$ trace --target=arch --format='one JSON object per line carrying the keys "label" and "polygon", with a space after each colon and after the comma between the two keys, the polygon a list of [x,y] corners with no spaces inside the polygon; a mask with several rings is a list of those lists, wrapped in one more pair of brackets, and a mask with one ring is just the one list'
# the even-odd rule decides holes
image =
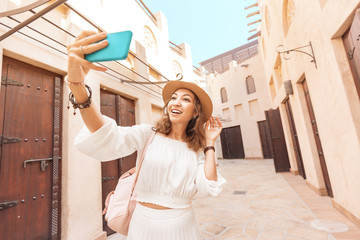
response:
{"label": "arch", "polygon": [[250,75],[246,77],[246,84],[247,94],[251,94],[256,92],[255,82],[253,77],[254,76]]}
{"label": "arch", "polygon": [[295,4],[294,0],[284,0],[283,5],[283,26],[285,35],[286,37],[289,28],[293,20],[295,13]]}
{"label": "arch", "polygon": [[145,25],[144,28],[144,45],[150,49],[150,50],[156,54],[157,54],[157,42],[155,36],[150,28],[151,27],[149,27]]}
{"label": "arch", "polygon": [[175,79],[178,73],[184,74],[183,73],[183,71],[181,66],[180,63],[175,60],[173,60],[172,63],[172,71],[174,78]]}
{"label": "arch", "polygon": [[228,101],[227,92],[225,88],[226,87],[224,87],[220,89],[221,101],[223,103],[227,102]]}

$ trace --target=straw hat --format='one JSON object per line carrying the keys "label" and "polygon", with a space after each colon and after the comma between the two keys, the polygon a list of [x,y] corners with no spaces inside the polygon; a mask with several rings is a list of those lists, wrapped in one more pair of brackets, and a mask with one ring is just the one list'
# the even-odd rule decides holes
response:
{"label": "straw hat", "polygon": [[202,122],[206,122],[211,116],[213,109],[213,105],[211,100],[207,93],[201,88],[196,84],[189,82],[182,81],[178,80],[174,81],[171,81],[166,84],[163,89],[162,94],[163,100],[166,106],[170,100],[173,93],[178,89],[183,89],[181,88],[187,89],[191,91],[197,96],[200,101],[202,108],[203,115],[201,120]]}

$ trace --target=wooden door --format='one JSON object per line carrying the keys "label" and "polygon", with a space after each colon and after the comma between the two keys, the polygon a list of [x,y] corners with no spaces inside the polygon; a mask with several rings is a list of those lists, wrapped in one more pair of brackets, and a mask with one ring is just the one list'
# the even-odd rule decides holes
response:
{"label": "wooden door", "polygon": [[296,128],[295,124],[292,110],[289,98],[285,101],[285,107],[289,124],[292,141],[292,144],[294,151],[297,164],[297,166],[299,174],[300,175],[305,179],[307,179],[306,178],[301,151],[298,139]]}
{"label": "wooden door", "polygon": [[315,141],[317,149],[321,167],[327,192],[330,197],[333,197],[333,195],[329,176],[326,164],[325,158],[322,147],[319,134],[316,120],[314,111],[312,105],[311,99],[307,83],[305,79],[302,83],[304,93],[309,114],[311,125],[313,130],[313,134]]}
{"label": "wooden door", "polygon": [[[115,189],[118,179],[120,176],[119,170],[120,168],[120,163],[119,159],[114,161],[104,162],[101,163],[102,179],[102,205],[103,209],[105,206],[104,204],[107,194]],[[100,99],[100,105],[101,113],[115,120],[117,120],[116,108],[115,95],[111,93],[101,90]],[[107,232],[108,235],[115,232],[108,227],[103,215],[103,230]]]}
{"label": "wooden door", "polygon": [[347,32],[343,35],[343,41],[350,65],[351,70],[355,84],[356,89],[360,99],[360,10],[358,9],[355,14],[353,22],[351,26]]}
{"label": "wooden door", "polygon": [[263,155],[264,160],[265,159],[269,159],[273,158],[272,151],[271,141],[271,137],[269,132],[269,128],[267,123],[264,119],[264,121],[260,121],[258,122],[258,126],[260,137]]}
{"label": "wooden door", "polygon": [[224,128],[222,131],[220,136],[221,140],[222,150],[224,159],[241,159],[245,158],[245,157],[242,138],[240,126],[236,126],[234,127]]}
{"label": "wooden door", "polygon": [[270,133],[273,152],[273,156],[275,169],[276,172],[288,172],[290,168],[290,165],[286,146],[280,114],[279,108],[278,108],[274,110],[272,109],[267,110],[269,111],[265,111],[266,119],[267,122],[269,126],[269,131]]}
{"label": "wooden door", "polygon": [[[135,106],[134,101],[122,97],[113,93],[101,90],[100,98],[101,112],[105,115],[115,120],[119,126],[131,126],[135,124]],[[104,208],[104,202],[108,193],[114,190],[119,178],[122,174],[130,169],[135,166],[137,153],[136,152],[131,155],[126,157],[107,162],[101,162],[102,170],[102,203]],[[103,227],[104,231],[106,231],[108,235],[115,233],[107,225],[105,219],[103,219]]]}
{"label": "wooden door", "polygon": [[[132,100],[119,95],[116,96],[117,103],[118,123],[119,126],[131,126],[135,124],[135,102]],[[121,159],[120,158],[121,163],[121,167],[120,172],[122,175],[124,173],[135,166],[136,162],[137,153],[136,152],[134,153]]]}
{"label": "wooden door", "polygon": [[60,239],[60,179],[61,127],[61,76],[4,56],[2,70],[2,79],[0,103],[0,134],[2,138],[0,149],[0,233],[1,239],[7,240],[40,239]]}

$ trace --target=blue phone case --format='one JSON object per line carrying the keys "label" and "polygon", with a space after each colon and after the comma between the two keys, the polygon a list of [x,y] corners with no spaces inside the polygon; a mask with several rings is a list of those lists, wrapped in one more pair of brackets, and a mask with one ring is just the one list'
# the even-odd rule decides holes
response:
{"label": "blue phone case", "polygon": [[124,32],[109,33],[107,34],[108,46],[102,49],[87,55],[85,55],[85,59],[88,61],[93,62],[100,62],[107,61],[122,60],[127,58],[131,41],[133,35],[131,31],[122,31]]}

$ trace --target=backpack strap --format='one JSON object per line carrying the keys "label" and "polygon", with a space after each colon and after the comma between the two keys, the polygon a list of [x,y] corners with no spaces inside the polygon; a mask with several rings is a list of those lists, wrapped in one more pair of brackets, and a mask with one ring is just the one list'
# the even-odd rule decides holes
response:
{"label": "backpack strap", "polygon": [[151,143],[152,142],[155,135],[156,135],[157,129],[154,127],[152,127],[152,131],[153,131],[148,140],[142,151],[139,163],[135,173],[136,174],[134,184],[132,190],[131,196],[132,196],[137,182],[140,170],[144,159],[145,153],[148,147]]}

